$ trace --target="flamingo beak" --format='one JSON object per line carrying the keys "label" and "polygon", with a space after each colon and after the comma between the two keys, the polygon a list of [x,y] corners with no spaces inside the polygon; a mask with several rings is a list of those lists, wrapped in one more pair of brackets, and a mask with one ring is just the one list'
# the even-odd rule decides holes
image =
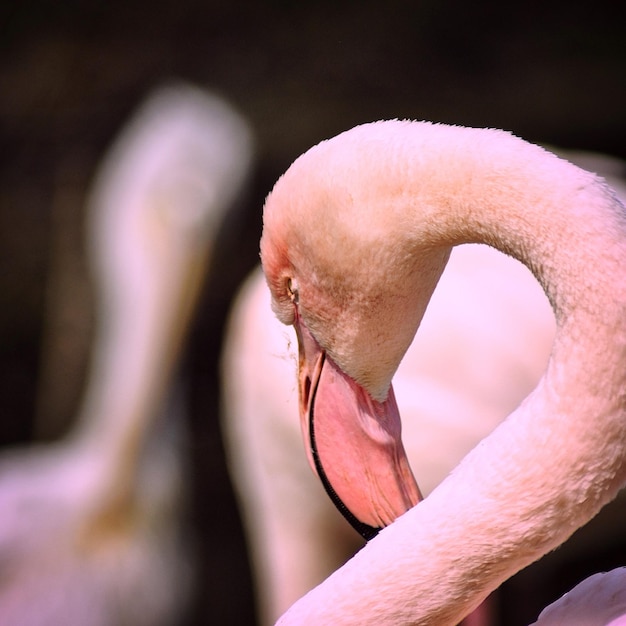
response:
{"label": "flamingo beak", "polygon": [[318,475],[333,503],[356,530],[367,540],[375,536],[382,527],[386,526],[422,499],[419,489],[411,471],[401,439],[401,422],[393,388],[384,402],[375,401],[367,391],[342,371],[321,348],[300,317],[296,315],[295,327],[299,346],[299,390],[301,423],[310,465]]}

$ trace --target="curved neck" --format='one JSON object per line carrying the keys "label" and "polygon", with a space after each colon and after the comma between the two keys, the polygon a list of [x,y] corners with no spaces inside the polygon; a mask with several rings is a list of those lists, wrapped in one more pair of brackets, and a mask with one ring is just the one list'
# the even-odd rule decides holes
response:
{"label": "curved neck", "polygon": [[[443,485],[448,507],[474,507],[457,490],[460,483],[474,502],[480,501],[483,515],[488,502],[505,535],[497,539],[503,545],[515,545],[519,557],[528,548],[527,563],[557,545],[613,498],[626,479],[626,272],[626,210],[602,180],[541,149],[502,132],[446,127],[431,127],[438,145],[429,147],[423,136],[412,138],[409,128],[403,134],[405,141],[391,159],[392,164],[385,185],[400,191],[387,200],[398,207],[412,232],[411,245],[423,249],[473,242],[485,243],[519,259],[531,269],[546,292],[555,312],[558,330],[546,374],[535,391],[495,433],[474,450],[458,470],[456,478]],[[422,152],[439,154],[441,159],[421,159]],[[450,145],[446,145],[446,132],[450,133]],[[476,536],[485,541],[485,530]],[[527,515],[531,525],[520,522]]]}

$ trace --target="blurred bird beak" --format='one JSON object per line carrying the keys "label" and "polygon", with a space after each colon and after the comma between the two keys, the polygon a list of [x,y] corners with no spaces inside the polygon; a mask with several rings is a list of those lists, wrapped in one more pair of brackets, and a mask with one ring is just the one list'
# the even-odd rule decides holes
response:
{"label": "blurred bird beak", "polygon": [[382,402],[375,401],[367,391],[342,371],[321,348],[297,313],[295,325],[299,347],[299,389],[301,425],[310,464],[321,480],[333,503],[356,530],[366,539],[374,537],[381,528],[389,524],[423,498],[411,471],[401,439],[401,420],[392,387],[386,400]]}

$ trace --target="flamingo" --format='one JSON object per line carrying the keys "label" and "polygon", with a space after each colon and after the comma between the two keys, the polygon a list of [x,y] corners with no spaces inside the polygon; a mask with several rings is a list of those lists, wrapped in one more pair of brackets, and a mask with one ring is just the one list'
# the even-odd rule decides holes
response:
{"label": "flamingo", "polygon": [[[544,372],[554,336],[554,316],[545,294],[528,269],[518,261],[482,244],[468,244],[454,248],[414,339],[394,376],[394,388],[403,420],[403,443],[424,494],[428,495],[460,461],[463,456],[503,420],[535,386]],[[282,325],[270,310],[271,297],[263,274],[257,266],[243,285],[231,310],[222,359],[222,428],[228,453],[229,467],[243,516],[254,569],[260,624],[272,624],[290,605],[334,571],[362,545],[327,498],[301,453],[294,371],[297,360],[292,348],[297,342],[293,328]],[[603,174],[624,202],[626,187],[622,177],[623,161],[601,154],[558,150],[559,154],[580,165]],[[620,521],[608,528],[604,525],[595,543],[612,541],[621,527]],[[569,544],[560,548],[558,556],[564,559],[571,551]],[[621,518],[625,499],[619,498],[620,508],[611,515]]]}
{"label": "flamingo", "polygon": [[[299,345],[299,404],[309,461],[342,512],[370,541],[361,551],[293,606],[278,623],[389,624],[456,624],[507,578],[559,545],[617,495],[624,483],[626,468],[624,451],[626,392],[624,381],[626,290],[626,216],[623,204],[602,179],[504,131],[456,127],[424,122],[388,121],[360,126],[309,150],[279,179],[265,204],[261,257],[275,312],[282,323],[294,325]],[[556,317],[556,335],[545,374],[521,404],[462,460],[450,475],[422,501],[400,440],[400,423],[391,380],[416,331],[453,246],[467,243],[485,243],[527,264],[546,293]]]}
{"label": "flamingo", "polygon": [[544,609],[537,620],[532,626],[566,626],[570,624],[584,624],[584,626],[626,626],[626,567],[620,567],[608,572],[595,574],[584,580],[558,600]]}
{"label": "flamingo", "polygon": [[251,136],[245,121],[220,98],[185,84],[173,84],[156,90],[124,129],[101,165],[89,199],[89,240],[99,297],[97,334],[86,390],[75,426],[66,438],[55,443],[5,451],[0,461],[0,623],[9,625],[78,624],[89,626],[178,624],[190,589],[193,573],[181,515],[186,470],[182,452],[182,392],[172,379],[217,230],[245,180],[251,157]]}

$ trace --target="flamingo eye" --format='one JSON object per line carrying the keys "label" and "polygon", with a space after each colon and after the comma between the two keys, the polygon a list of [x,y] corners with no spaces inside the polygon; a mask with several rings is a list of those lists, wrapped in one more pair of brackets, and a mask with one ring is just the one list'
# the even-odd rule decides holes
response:
{"label": "flamingo eye", "polygon": [[293,304],[298,304],[298,289],[296,281],[292,278],[288,278],[287,283],[287,289],[290,299]]}

